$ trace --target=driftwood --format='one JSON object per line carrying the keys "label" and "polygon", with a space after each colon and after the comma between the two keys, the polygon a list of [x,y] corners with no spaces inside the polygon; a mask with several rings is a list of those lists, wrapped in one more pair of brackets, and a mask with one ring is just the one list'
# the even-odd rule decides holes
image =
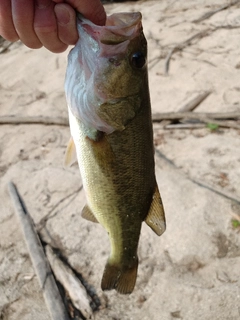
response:
{"label": "driftwood", "polygon": [[11,124],[17,125],[20,124],[37,124],[52,125],[67,126],[69,125],[68,118],[62,117],[52,117],[32,116],[6,116],[1,116],[0,119],[0,124],[4,125]]}
{"label": "driftwood", "polygon": [[45,256],[44,251],[39,238],[35,229],[34,224],[14,184],[11,181],[8,186],[9,193],[11,197],[14,207],[16,213],[19,219],[23,233],[25,241],[27,245],[30,257],[40,285],[43,292],[43,295],[48,309],[51,316],[52,320],[68,320],[70,319],[65,308],[49,265]]}
{"label": "driftwood", "polygon": [[57,280],[62,284],[64,288],[67,292],[73,304],[82,314],[86,319],[90,319],[92,315],[92,310],[90,306],[90,301],[87,294],[85,287],[83,286],[81,282],[69,267],[60,260],[48,244],[46,247],[46,254],[52,269]]}

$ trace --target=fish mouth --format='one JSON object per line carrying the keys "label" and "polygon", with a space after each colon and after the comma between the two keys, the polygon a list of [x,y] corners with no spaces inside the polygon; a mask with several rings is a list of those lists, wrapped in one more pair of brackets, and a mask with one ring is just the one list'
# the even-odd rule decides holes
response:
{"label": "fish mouth", "polygon": [[[141,22],[142,16],[140,12],[135,12],[133,13],[124,13],[114,14],[108,17],[106,22],[105,31],[100,39],[101,43],[109,45],[113,45],[118,44],[127,40],[131,40],[133,38],[137,36],[141,28]],[[112,37],[112,35],[115,35],[115,38]]]}
{"label": "fish mouth", "polygon": [[130,40],[138,36],[142,29],[142,23],[141,25],[142,16],[140,12],[131,12],[133,13],[125,12],[114,14],[107,17],[105,26],[100,26],[96,25],[88,20],[86,20],[81,14],[77,14],[81,24],[87,33],[98,42],[99,42],[105,45],[116,45],[121,43],[127,40]]}

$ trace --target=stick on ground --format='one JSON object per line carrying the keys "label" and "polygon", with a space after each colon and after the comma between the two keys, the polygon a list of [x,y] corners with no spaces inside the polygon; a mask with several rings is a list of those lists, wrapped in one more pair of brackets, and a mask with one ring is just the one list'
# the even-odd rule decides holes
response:
{"label": "stick on ground", "polygon": [[[180,108],[178,112],[188,112],[192,111],[198,107],[209,95],[212,92],[210,91],[205,91],[200,93],[188,102],[181,107]],[[161,125],[165,127],[163,128],[166,128],[166,126],[171,125],[172,122],[173,121],[164,119],[165,120],[161,121]],[[154,114],[153,117],[153,122],[157,121],[156,120],[156,114]]]}
{"label": "stick on ground", "polygon": [[182,112],[188,112],[192,111],[197,107],[210,95],[211,91],[205,91],[200,93],[183,106],[177,111]]}
{"label": "stick on ground", "polygon": [[25,241],[26,242],[31,260],[43,293],[44,298],[52,320],[68,320],[70,319],[65,308],[52,273],[49,265],[45,256],[44,251],[39,238],[35,230],[34,224],[19,194],[15,185],[11,182],[9,182],[8,187],[9,193],[14,206],[15,212],[19,219],[23,233]]}
{"label": "stick on ground", "polygon": [[23,124],[36,124],[53,125],[68,126],[69,124],[68,119],[63,117],[53,117],[33,116],[24,116],[26,117],[20,116],[1,116],[0,119],[0,124],[2,125],[6,125],[10,124],[14,125]]}
{"label": "stick on ground", "polygon": [[83,316],[87,319],[91,318],[92,314],[92,310],[90,306],[90,301],[85,288],[77,277],[69,267],[60,260],[48,244],[46,247],[46,254],[52,269],[57,280],[62,284],[64,288],[67,292],[74,306],[81,312]]}
{"label": "stick on ground", "polygon": [[193,119],[201,121],[205,121],[206,117],[208,120],[208,122],[212,122],[215,120],[225,120],[227,119],[236,120],[240,119],[240,112],[226,112],[214,113],[194,112],[169,112],[167,113],[156,113],[152,115],[152,121],[155,122],[159,122],[163,120],[176,120],[189,119]]}

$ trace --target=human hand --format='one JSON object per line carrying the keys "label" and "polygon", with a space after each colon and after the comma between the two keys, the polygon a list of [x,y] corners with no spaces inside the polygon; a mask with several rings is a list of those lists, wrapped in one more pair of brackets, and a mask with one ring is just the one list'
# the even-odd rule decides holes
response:
{"label": "human hand", "polygon": [[100,0],[15,0],[0,0],[0,35],[4,38],[13,42],[20,39],[25,45],[31,48],[36,49],[43,46],[55,53],[59,53],[65,51],[69,45],[75,44],[78,39],[78,36],[76,24],[76,11],[80,12],[87,18],[96,24],[103,25],[105,24],[106,14]]}

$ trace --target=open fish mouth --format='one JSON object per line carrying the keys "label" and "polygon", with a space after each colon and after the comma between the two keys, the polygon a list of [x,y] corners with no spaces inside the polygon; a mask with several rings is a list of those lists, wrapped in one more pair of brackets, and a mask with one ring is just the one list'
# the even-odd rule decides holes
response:
{"label": "open fish mouth", "polygon": [[128,13],[122,12],[124,13],[113,14],[107,18],[105,26],[99,26],[94,24],[83,18],[83,16],[79,13],[78,18],[81,22],[81,24],[87,33],[93,37],[96,40],[103,44],[112,45],[116,45],[121,43],[127,40],[131,40],[138,35],[141,29],[141,22],[142,16],[140,12]]}

